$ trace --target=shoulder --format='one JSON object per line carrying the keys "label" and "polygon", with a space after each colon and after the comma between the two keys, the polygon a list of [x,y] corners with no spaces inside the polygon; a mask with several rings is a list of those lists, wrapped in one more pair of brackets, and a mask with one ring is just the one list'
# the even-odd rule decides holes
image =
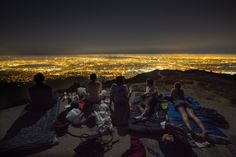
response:
{"label": "shoulder", "polygon": [[41,88],[46,91],[51,91],[52,89],[49,85],[43,84],[42,84]]}
{"label": "shoulder", "polygon": [[125,92],[129,93],[129,89],[127,85],[125,84],[123,85]]}
{"label": "shoulder", "polygon": [[125,84],[124,83],[123,87],[128,90],[128,86]]}
{"label": "shoulder", "polygon": [[175,92],[176,90],[177,89],[173,88],[171,89],[171,93]]}
{"label": "shoulder", "polygon": [[52,88],[48,85],[44,84],[36,85],[38,84],[34,85],[28,89],[30,90],[28,91],[42,90],[52,90]]}
{"label": "shoulder", "polygon": [[96,82],[96,85],[101,85],[101,82]]}
{"label": "shoulder", "polygon": [[45,84],[41,84],[40,86],[44,88],[51,89],[51,87],[49,85]]}
{"label": "shoulder", "polygon": [[116,88],[117,86],[117,84],[116,83],[112,83],[111,88],[112,89]]}
{"label": "shoulder", "polygon": [[118,84],[114,83],[111,85],[111,89],[110,89],[112,94],[114,94],[117,90],[117,85]]}
{"label": "shoulder", "polygon": [[117,84],[116,83],[112,83],[111,87],[112,86],[117,86]]}

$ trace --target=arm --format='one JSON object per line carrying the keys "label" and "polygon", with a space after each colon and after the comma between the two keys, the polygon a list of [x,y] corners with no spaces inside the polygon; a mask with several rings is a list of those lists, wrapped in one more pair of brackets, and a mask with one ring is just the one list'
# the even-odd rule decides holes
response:
{"label": "arm", "polygon": [[174,99],[174,90],[172,88],[171,93],[171,97],[170,98],[172,102]]}
{"label": "arm", "polygon": [[109,107],[111,114],[113,112],[112,108],[112,104],[114,100],[113,92],[113,88],[111,86],[111,89],[110,92],[111,90],[110,95],[110,102]]}
{"label": "arm", "polygon": [[184,90],[180,90],[182,91],[182,96],[184,100],[185,98]]}
{"label": "arm", "polygon": [[32,104],[32,99],[33,95],[30,87],[28,90],[30,98],[30,104]]}
{"label": "arm", "polygon": [[110,91],[110,106],[111,106],[114,100],[113,93],[113,86],[112,84]]}
{"label": "arm", "polygon": [[99,94],[102,90],[102,83],[99,82]]}
{"label": "arm", "polygon": [[85,88],[86,94],[89,95],[89,85],[87,84]]}
{"label": "arm", "polygon": [[146,96],[149,94],[149,90],[150,90],[148,86],[146,86],[146,89],[143,95]]}
{"label": "arm", "polygon": [[112,105],[113,99],[114,98],[111,92],[110,97],[110,105]]}
{"label": "arm", "polygon": [[153,90],[149,93],[154,94],[158,93],[158,91],[157,87],[153,87]]}
{"label": "arm", "polygon": [[128,99],[129,97],[129,90],[127,86],[125,84],[125,95]]}
{"label": "arm", "polygon": [[152,88],[147,87],[147,89],[145,93],[143,94],[146,96],[152,95],[158,92],[156,87],[152,87]]}

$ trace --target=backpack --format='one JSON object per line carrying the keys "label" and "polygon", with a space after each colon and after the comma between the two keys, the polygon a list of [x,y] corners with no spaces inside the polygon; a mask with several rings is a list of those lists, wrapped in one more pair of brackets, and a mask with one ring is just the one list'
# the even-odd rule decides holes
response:
{"label": "backpack", "polygon": [[61,112],[58,116],[56,121],[54,123],[52,127],[52,130],[54,130],[57,136],[58,137],[63,136],[67,133],[69,125],[69,123],[67,119],[66,118],[67,113],[68,115],[69,110],[64,110],[66,111]]}
{"label": "backpack", "polygon": [[73,122],[74,119],[78,116],[79,116],[80,113],[81,115],[81,110],[77,108],[74,108],[68,112],[66,116],[66,119],[71,122]]}
{"label": "backpack", "polygon": [[174,142],[166,141],[162,142],[161,140],[160,144],[160,148],[163,153],[165,157],[186,157],[184,156],[189,157],[197,157],[197,156],[194,151],[193,151],[191,146],[185,143],[179,139],[175,137],[174,140]]}
{"label": "backpack", "polygon": [[84,134],[86,135],[79,136],[82,142],[75,148],[74,147],[74,151],[77,153],[73,156],[76,157],[103,157],[105,153],[106,152],[112,149],[112,145],[118,142],[120,140],[113,141],[113,137],[110,133],[111,137],[112,138],[107,141],[102,140],[101,136],[99,134],[95,135],[90,135]]}
{"label": "backpack", "polygon": [[146,153],[145,148],[143,144],[139,139],[140,138],[132,137],[130,139],[131,144],[129,149],[124,152],[121,156],[122,157],[146,157]]}
{"label": "backpack", "polygon": [[87,121],[86,124],[88,128],[92,128],[96,126],[96,118],[93,116],[89,116]]}

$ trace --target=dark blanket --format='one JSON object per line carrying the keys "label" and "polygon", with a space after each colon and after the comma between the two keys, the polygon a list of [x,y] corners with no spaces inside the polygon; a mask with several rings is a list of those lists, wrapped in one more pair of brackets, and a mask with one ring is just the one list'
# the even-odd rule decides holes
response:
{"label": "dark blanket", "polygon": [[7,132],[6,136],[4,138],[0,143],[0,155],[15,155],[19,156],[22,154],[26,154],[31,152],[32,151],[39,151],[40,149],[49,147],[54,145],[57,143],[55,134],[52,130],[51,132],[51,127],[54,121],[55,121],[59,111],[59,100],[52,108],[45,112],[38,113],[34,113],[27,111],[24,110],[17,120],[15,121],[11,127]]}
{"label": "dark blanket", "polygon": [[219,128],[225,129],[229,129],[230,127],[229,123],[227,121],[224,116],[219,113],[219,112],[214,109],[206,108],[204,107],[200,107],[200,109],[203,115],[207,118],[211,120],[214,124],[216,126]]}
{"label": "dark blanket", "polygon": [[137,114],[133,113],[130,118],[128,124],[129,131],[132,131],[136,133],[141,133],[151,135],[155,135],[162,132],[163,130],[160,124],[160,121],[159,120],[150,118],[150,119],[144,121],[136,120],[134,118],[136,114],[137,117]]}
{"label": "dark blanket", "polygon": [[137,103],[138,104],[143,100],[142,97],[143,92],[133,92],[130,99],[131,104],[133,104],[133,109],[134,110],[130,111],[130,117],[128,123],[128,128],[131,133],[135,133],[145,135],[151,135],[149,136],[160,134],[164,131],[163,130],[160,124],[161,120],[157,118],[156,118],[155,114],[149,117],[150,118],[144,121],[136,120],[135,117],[141,114],[136,108]]}

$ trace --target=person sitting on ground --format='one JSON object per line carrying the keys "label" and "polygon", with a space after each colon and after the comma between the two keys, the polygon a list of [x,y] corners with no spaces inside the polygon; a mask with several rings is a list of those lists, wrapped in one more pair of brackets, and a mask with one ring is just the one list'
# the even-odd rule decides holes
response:
{"label": "person sitting on ground", "polygon": [[34,75],[34,80],[36,83],[36,84],[29,88],[29,93],[31,101],[30,105],[27,106],[26,109],[27,110],[29,111],[40,112],[46,111],[52,107],[53,105],[52,88],[49,86],[43,83],[44,79],[44,75],[41,73],[36,73],[38,74]]}
{"label": "person sitting on ground", "polygon": [[39,119],[45,115],[46,111],[47,111],[53,106],[52,91],[51,87],[48,86],[44,84],[43,85],[44,77],[42,73],[37,73],[39,74],[34,75],[34,80],[36,83],[36,84],[29,88],[29,93],[31,101],[30,104],[25,107],[26,112],[23,112],[21,116],[17,118],[7,132],[3,139],[3,141],[10,139],[16,136],[18,133],[22,128],[26,128],[35,124]]}
{"label": "person sitting on ground", "polygon": [[140,114],[142,115],[137,116],[136,119],[143,119],[143,120],[148,118],[148,116],[152,111],[154,107],[155,102],[157,102],[157,98],[158,92],[157,88],[154,84],[154,81],[151,79],[147,79],[146,84],[146,90],[144,94],[143,93],[143,98],[144,98],[142,102],[138,105],[138,107],[142,113]]}
{"label": "person sitting on ground", "polygon": [[181,84],[178,82],[177,81],[174,85],[174,87],[171,92],[171,98],[174,103],[175,108],[180,114],[182,118],[184,123],[189,131],[189,132],[191,135],[195,135],[192,130],[192,128],[189,121],[189,118],[192,118],[196,123],[202,131],[201,136],[202,137],[204,138],[207,132],[203,124],[199,118],[195,115],[189,103],[185,100],[184,91],[185,90],[181,89]]}
{"label": "person sitting on ground", "polygon": [[101,91],[102,87],[101,83],[95,80],[97,79],[96,73],[95,75],[94,73],[90,75],[90,80],[92,80],[88,83],[86,91],[88,95],[88,101],[93,104],[100,104],[100,95],[99,95]]}
{"label": "person sitting on ground", "polygon": [[112,114],[112,121],[114,125],[126,125],[128,124],[129,108],[129,100],[128,95],[129,93],[128,88],[126,84],[124,84],[124,77],[122,76],[118,76],[116,79],[116,83],[113,83],[111,87],[110,99],[110,103],[114,102],[114,111]]}

